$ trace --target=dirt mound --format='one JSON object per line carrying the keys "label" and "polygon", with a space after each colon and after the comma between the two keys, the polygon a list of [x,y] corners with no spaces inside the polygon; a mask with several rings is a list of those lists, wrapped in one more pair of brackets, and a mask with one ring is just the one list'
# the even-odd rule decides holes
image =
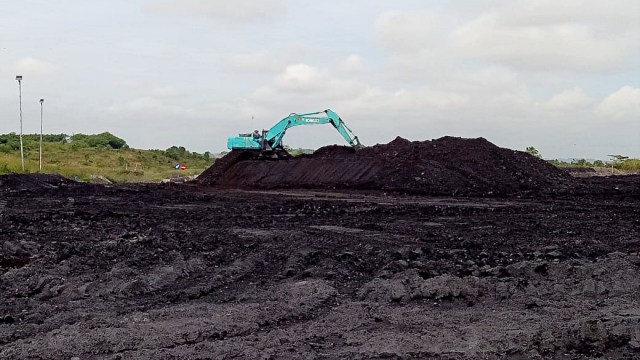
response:
{"label": "dirt mound", "polygon": [[239,162],[251,159],[252,155],[250,151],[233,150],[221,158],[216,159],[214,165],[210,167],[200,174],[196,180],[197,182],[208,185],[215,185],[218,181],[230,167]]}
{"label": "dirt mound", "polygon": [[354,148],[346,146],[334,145],[329,145],[331,146],[326,146],[319,149],[313,152],[312,157],[317,158],[335,158],[348,157],[353,155],[356,151]]}
{"label": "dirt mound", "polygon": [[389,143],[356,150],[349,147],[332,145],[319,149],[311,156],[283,161],[242,161],[250,158],[242,153],[232,152],[217,162],[197,179],[201,184],[231,187],[272,189],[277,188],[318,188],[371,189],[423,194],[453,195],[496,195],[545,189],[561,183],[569,178],[568,174],[543,161],[523,152],[498,147],[483,138],[469,139],[446,137],[429,141],[410,141],[399,137]]}
{"label": "dirt mound", "polygon": [[12,173],[8,174],[0,175],[0,191],[18,191],[39,189],[54,188],[72,183],[74,182],[58,174],[20,174]]}

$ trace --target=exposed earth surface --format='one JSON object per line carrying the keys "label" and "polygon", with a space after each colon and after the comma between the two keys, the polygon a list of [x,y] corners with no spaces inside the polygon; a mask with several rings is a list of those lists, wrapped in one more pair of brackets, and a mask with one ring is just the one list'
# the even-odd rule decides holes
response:
{"label": "exposed earth surface", "polygon": [[[221,171],[210,170],[207,184],[101,185],[78,183],[53,175],[2,175],[0,183],[0,359],[358,359],[599,358],[639,358],[640,349],[640,175],[575,179],[519,152],[510,154],[499,148],[488,155],[478,149],[477,156],[451,151],[459,141],[448,138],[445,153],[462,160],[454,168],[433,154],[430,160],[413,159],[421,166],[419,177],[405,152],[381,152],[378,157],[331,147],[305,158],[274,162],[232,161]],[[233,179],[257,167],[285,167],[329,157],[340,158],[368,169],[346,179],[304,184],[297,190],[291,183],[278,188],[264,178],[233,187]],[[396,140],[409,151],[434,145]],[[390,171],[393,156],[400,156],[399,166]],[[473,139],[478,147],[491,148],[481,140]]]}

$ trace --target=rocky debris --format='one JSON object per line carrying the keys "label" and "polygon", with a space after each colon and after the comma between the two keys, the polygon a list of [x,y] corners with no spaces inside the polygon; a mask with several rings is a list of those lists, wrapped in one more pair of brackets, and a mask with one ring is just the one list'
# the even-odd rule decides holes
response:
{"label": "rocky debris", "polygon": [[26,265],[30,262],[31,257],[31,253],[25,249],[29,245],[19,243],[14,241],[5,241],[0,249],[0,267],[13,268],[19,268]]}
{"label": "rocky debris", "polygon": [[90,177],[91,178],[91,182],[99,184],[113,184],[113,182],[107,178],[105,176],[92,174]]}
{"label": "rocky debris", "polygon": [[438,302],[445,301],[461,301],[470,306],[479,300],[478,298],[488,294],[489,284],[487,280],[472,276],[462,278],[448,274],[440,275],[432,278],[424,279],[420,276],[416,270],[412,269],[395,275],[390,279],[386,279],[376,278],[362,287],[359,296],[364,300],[371,300],[381,302],[406,302],[419,299],[430,300]]}
{"label": "rocky debris", "polygon": [[640,175],[640,170],[622,170],[609,167],[564,167],[561,169],[566,171],[575,177],[587,177],[602,176],[606,177],[611,176],[639,175]]}
{"label": "rocky debris", "polygon": [[185,183],[190,182],[196,179],[197,176],[191,175],[187,176],[180,176],[162,179],[160,182],[164,184],[169,183]]}

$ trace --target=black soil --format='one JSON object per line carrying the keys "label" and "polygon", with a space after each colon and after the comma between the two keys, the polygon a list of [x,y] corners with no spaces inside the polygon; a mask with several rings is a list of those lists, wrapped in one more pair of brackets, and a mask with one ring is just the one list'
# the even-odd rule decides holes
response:
{"label": "black soil", "polygon": [[0,175],[0,192],[16,190],[30,190],[51,188],[55,188],[73,183],[73,181],[56,174],[31,174],[27,176],[19,174],[11,173],[9,174]]}
{"label": "black soil", "polygon": [[[617,177],[575,181],[570,188],[544,197],[439,197],[342,191],[243,191],[194,186],[146,185],[106,186],[77,183],[50,177],[10,175],[0,179],[0,359],[423,359],[529,359],[638,358],[640,354],[640,177]],[[478,184],[502,184],[504,178],[525,179],[550,170],[525,156],[493,148],[506,167],[495,174],[473,166],[474,154],[449,146],[440,156],[448,156]],[[423,144],[435,155],[441,143],[458,140],[444,139]],[[532,164],[526,173],[512,172],[514,164]],[[367,152],[381,152],[387,158],[395,158],[383,145]],[[441,163],[424,168],[451,170]],[[399,168],[398,179],[411,169]],[[480,148],[488,145],[482,140],[474,140]]]}
{"label": "black soil", "polygon": [[217,162],[198,178],[198,183],[230,188],[259,189],[294,188],[379,190],[413,194],[493,196],[520,193],[536,192],[562,188],[570,177],[566,172],[526,153],[498,147],[483,138],[471,139],[444,137],[436,140],[411,142],[400,137],[389,143],[356,150],[348,147],[334,145],[319,149],[312,155],[284,161],[264,161],[250,160],[246,153],[234,151]]}

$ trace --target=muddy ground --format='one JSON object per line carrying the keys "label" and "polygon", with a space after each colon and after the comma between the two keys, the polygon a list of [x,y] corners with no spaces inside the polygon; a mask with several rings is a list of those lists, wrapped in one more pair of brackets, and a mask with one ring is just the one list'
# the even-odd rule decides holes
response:
{"label": "muddy ground", "polygon": [[213,189],[182,185],[100,186],[42,178],[5,181],[0,186],[0,359],[381,359],[442,358],[446,359],[511,358],[639,358],[640,352],[640,203],[637,178],[601,178],[580,184],[579,191],[525,197],[513,196],[489,198],[414,196],[378,192],[246,191]]}

